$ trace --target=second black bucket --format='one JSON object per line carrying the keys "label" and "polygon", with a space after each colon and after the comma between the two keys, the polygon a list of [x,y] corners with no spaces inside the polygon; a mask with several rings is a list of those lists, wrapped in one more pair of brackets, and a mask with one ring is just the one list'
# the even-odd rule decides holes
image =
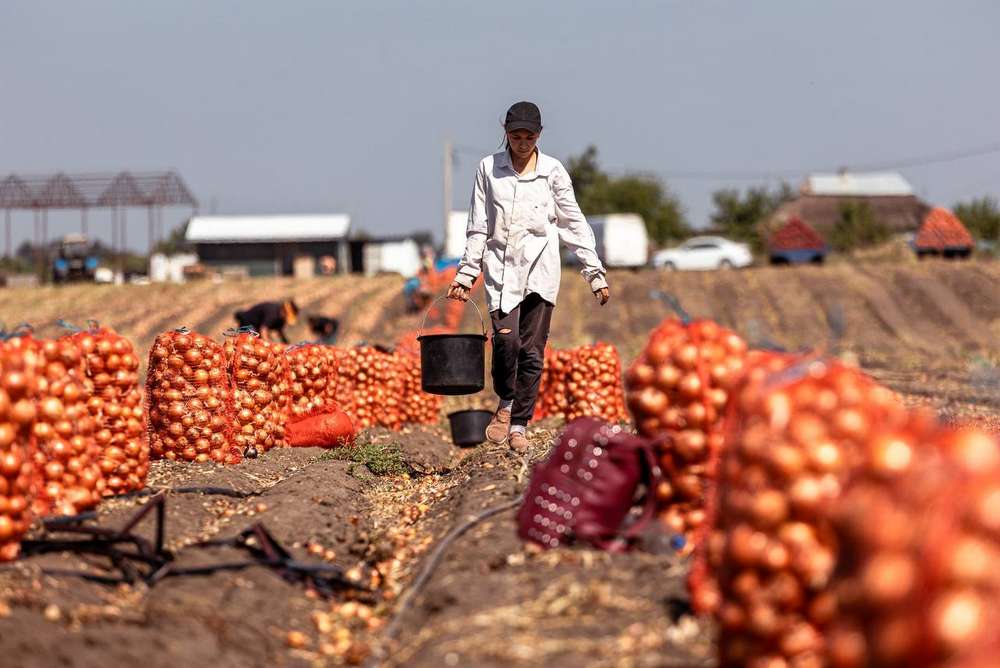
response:
{"label": "second black bucket", "polygon": [[450,413],[448,417],[450,425],[453,443],[460,447],[468,447],[480,444],[486,440],[485,431],[493,415],[492,411],[480,410],[463,410]]}
{"label": "second black bucket", "polygon": [[438,395],[464,395],[477,393],[485,388],[485,344],[487,339],[481,313],[480,318],[483,329],[483,334],[445,334],[419,335],[421,366],[421,387],[426,392]]}

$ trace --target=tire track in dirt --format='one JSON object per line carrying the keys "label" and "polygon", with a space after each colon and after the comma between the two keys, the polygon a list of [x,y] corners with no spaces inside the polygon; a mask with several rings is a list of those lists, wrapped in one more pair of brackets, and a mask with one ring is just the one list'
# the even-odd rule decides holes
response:
{"label": "tire track in dirt", "polygon": [[[767,331],[767,338],[788,349],[812,348],[825,339],[823,321],[809,290],[805,286],[807,282],[785,268],[763,268],[747,271],[742,293],[736,298],[744,298],[747,293],[759,295],[761,307],[759,315],[754,320],[763,319]],[[748,327],[743,333],[752,339],[759,337],[753,330],[760,325]]]}
{"label": "tire track in dirt", "polygon": [[855,285],[859,286],[859,291],[875,315],[900,343],[913,351],[924,353],[935,352],[935,347],[913,332],[911,318],[897,304],[898,295],[893,295],[881,286],[885,284],[885,276],[880,276],[859,266],[855,271],[849,273],[849,279]]}
{"label": "tire track in dirt", "polygon": [[[840,344],[850,348],[890,350],[896,347],[891,343],[895,335],[876,314],[864,298],[843,275],[835,276],[828,271],[816,271],[805,284],[813,300],[817,305],[817,318],[826,322],[827,314],[839,312],[842,316],[844,328],[843,339]],[[829,331],[828,325],[826,340],[836,344],[832,339],[835,333]]]}
{"label": "tire track in dirt", "polygon": [[741,275],[741,283],[745,287],[744,292],[754,296],[756,306],[748,316],[747,320],[741,324],[738,333],[745,337],[751,346],[773,344],[789,348],[790,344],[784,337],[786,316],[776,308],[775,298],[765,280],[771,274],[757,270],[745,270]]}
{"label": "tire track in dirt", "polygon": [[1000,318],[1000,286],[996,277],[987,271],[984,263],[974,261],[959,267],[952,262],[925,261],[921,266],[926,267],[936,280],[946,285],[969,310],[977,317],[988,323]]}
{"label": "tire track in dirt", "polygon": [[903,286],[906,290],[920,293],[920,298],[916,300],[921,306],[923,312],[937,320],[943,330],[964,348],[981,349],[990,347],[990,337],[986,334],[987,324],[980,321],[964,303],[941,281],[919,269],[906,269],[895,270],[895,284]]}
{"label": "tire track in dirt", "polygon": [[782,343],[776,333],[782,330],[775,324],[782,319],[782,314],[774,308],[770,291],[761,279],[767,276],[759,271],[718,272],[713,292],[717,301],[716,320],[746,338],[751,345],[769,343]]}

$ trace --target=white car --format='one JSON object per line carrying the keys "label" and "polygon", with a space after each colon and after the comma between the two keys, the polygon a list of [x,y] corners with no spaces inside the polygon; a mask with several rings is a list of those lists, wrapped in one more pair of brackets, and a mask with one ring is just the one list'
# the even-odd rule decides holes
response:
{"label": "white car", "polygon": [[693,237],[678,247],[660,251],[654,254],[652,262],[654,267],[670,270],[709,270],[739,268],[751,265],[754,260],[748,244],[733,242],[721,237],[712,236]]}

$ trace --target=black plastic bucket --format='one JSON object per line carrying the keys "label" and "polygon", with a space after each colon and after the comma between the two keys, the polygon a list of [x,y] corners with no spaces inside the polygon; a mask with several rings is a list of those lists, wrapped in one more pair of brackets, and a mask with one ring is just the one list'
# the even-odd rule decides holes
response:
{"label": "black plastic bucket", "polygon": [[485,430],[493,416],[492,411],[480,410],[461,410],[448,414],[453,443],[460,447],[469,447],[483,443],[486,439]]}
{"label": "black plastic bucket", "polygon": [[418,335],[421,363],[421,387],[426,392],[438,395],[463,395],[472,394],[482,391],[485,386],[485,344],[487,339],[483,323],[483,334],[448,334]]}

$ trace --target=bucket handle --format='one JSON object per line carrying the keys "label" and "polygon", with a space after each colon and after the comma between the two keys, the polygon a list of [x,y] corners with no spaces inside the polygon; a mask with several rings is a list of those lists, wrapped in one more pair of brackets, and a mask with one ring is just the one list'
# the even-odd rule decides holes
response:
{"label": "bucket handle", "polygon": [[[447,295],[441,295],[433,301],[425,312],[420,328],[418,331],[418,340],[426,326],[426,321],[431,309],[440,301],[447,298]],[[475,308],[479,316],[481,324],[482,334],[485,338],[486,333],[485,323],[482,316],[482,313],[475,301],[470,298],[464,303],[471,303]]]}

